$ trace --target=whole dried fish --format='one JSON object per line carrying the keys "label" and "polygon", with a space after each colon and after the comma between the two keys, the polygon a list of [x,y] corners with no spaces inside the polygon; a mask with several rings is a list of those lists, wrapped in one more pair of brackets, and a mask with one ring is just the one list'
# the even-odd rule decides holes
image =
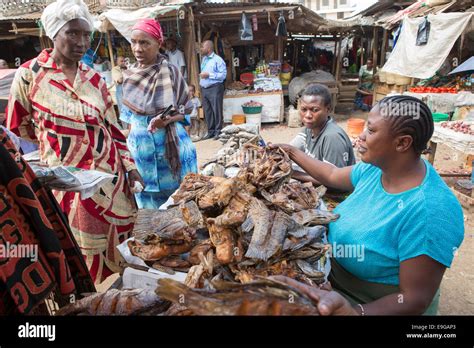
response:
{"label": "whole dried fish", "polygon": [[153,261],[158,260],[171,255],[179,255],[188,252],[192,247],[192,242],[184,242],[180,244],[168,244],[160,242],[147,244],[146,242],[144,243],[137,240],[128,240],[128,246],[132,254],[133,255],[138,257],[145,261]]}
{"label": "whole dried fish", "polygon": [[[165,266],[161,265],[159,261],[155,261],[155,263],[154,261],[151,267],[153,267],[152,268],[168,274],[173,275],[176,273],[173,269]],[[146,269],[145,271],[147,271]]]}
{"label": "whole dried fish", "polygon": [[198,200],[198,204],[199,208],[204,210],[218,207],[222,208],[228,205],[230,200],[234,195],[237,189],[237,185],[234,179],[230,178],[232,179],[227,179],[223,182],[217,185],[211,190],[207,193],[201,196]]}
{"label": "whole dried fish", "polygon": [[331,222],[335,221],[339,218],[340,214],[335,214],[331,212],[317,209],[311,209],[307,210],[303,210],[292,214],[291,217],[297,224],[302,225],[307,225],[311,226],[328,224]]}
{"label": "whole dried fish", "polygon": [[224,265],[241,259],[243,252],[237,243],[235,239],[233,231],[229,228],[217,225],[215,219],[211,218],[208,218],[207,221],[210,238],[212,242],[216,249],[216,257],[219,262]]}
{"label": "whole dried fish", "polygon": [[173,302],[182,304],[189,309],[196,315],[318,315],[319,313],[315,305],[308,297],[297,290],[285,284],[267,279],[244,284],[221,282],[212,282],[216,290],[194,290],[189,288],[182,284],[171,279],[160,279],[156,292],[162,298]]}
{"label": "whole dried fish", "polygon": [[244,191],[240,192],[236,192],[229,202],[229,204],[224,210],[222,214],[216,218],[216,224],[221,226],[225,226],[229,227],[234,226],[239,226],[245,221],[247,217],[248,209],[250,202],[252,198],[249,194]]}
{"label": "whole dried fish", "polygon": [[169,220],[162,220],[159,222],[155,222],[156,229],[155,230],[155,235],[159,237],[161,241],[181,241],[190,242],[193,238],[195,234],[195,230],[189,227],[182,219],[178,218],[174,218]]}
{"label": "whole dried fish", "polygon": [[172,196],[175,204],[179,205],[179,204],[187,202],[191,200],[197,201],[200,197],[206,194],[214,188],[218,184],[226,180],[225,178],[215,177],[206,176],[194,173],[189,173],[184,177],[182,182],[178,190]]}
{"label": "whole dried fish", "polygon": [[325,226],[316,225],[318,226],[305,227],[301,227],[295,230],[288,232],[288,237],[284,240],[283,251],[290,250],[294,251],[312,243],[321,237],[326,230]]}
{"label": "whole dried fish", "polygon": [[163,312],[168,309],[170,303],[162,300],[152,291],[142,289],[124,290],[111,289],[102,293],[96,293],[79,300],[74,303],[64,307],[55,313],[56,316],[74,315],[129,315],[146,314],[146,310],[154,313]]}
{"label": "whole dried fish", "polygon": [[287,232],[290,229],[294,226],[294,223],[288,215],[282,212],[275,212],[271,211],[260,201],[254,198],[250,204],[249,214],[254,222],[254,230],[250,244],[245,255],[246,257],[260,259],[266,261],[278,251],[282,248],[282,245]]}
{"label": "whole dried fish", "polygon": [[264,190],[259,191],[264,198],[275,206],[290,214],[299,211],[309,209],[314,209],[318,207],[320,199],[326,191],[326,187],[321,186],[316,189],[313,187],[312,183],[302,183],[298,181],[294,182],[283,184],[278,191],[273,194],[271,194]]}

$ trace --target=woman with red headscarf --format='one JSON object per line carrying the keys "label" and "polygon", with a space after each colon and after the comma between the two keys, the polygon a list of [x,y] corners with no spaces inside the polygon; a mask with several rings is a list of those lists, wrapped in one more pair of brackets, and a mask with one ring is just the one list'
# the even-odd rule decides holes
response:
{"label": "woman with red headscarf", "polygon": [[[188,173],[197,171],[197,163],[196,150],[184,127],[190,125],[189,118],[190,110],[186,110],[185,106],[188,100],[188,87],[178,68],[168,62],[165,56],[159,54],[159,50],[163,42],[163,36],[160,24],[153,19],[140,20],[132,29],[131,48],[137,62],[124,72],[123,93],[123,104],[121,112],[121,120],[130,125],[130,132],[127,142],[132,155],[145,184],[145,190],[135,194],[139,208],[159,208],[179,186],[182,178]],[[159,116],[171,105],[173,110],[170,115],[163,118]]]}

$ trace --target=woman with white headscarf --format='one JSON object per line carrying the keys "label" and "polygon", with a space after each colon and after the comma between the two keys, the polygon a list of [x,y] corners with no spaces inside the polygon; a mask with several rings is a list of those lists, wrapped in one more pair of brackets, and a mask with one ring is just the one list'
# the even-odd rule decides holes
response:
{"label": "woman with white headscarf", "polygon": [[40,19],[46,33],[54,41],[54,48],[42,51],[38,57],[22,65],[17,72],[12,86],[7,115],[7,127],[21,137],[31,141],[39,142],[41,160],[50,166],[70,166],[83,169],[93,169],[116,175],[113,182],[104,186],[91,198],[83,200],[77,192],[53,192],[61,207],[68,217],[71,228],[85,258],[92,277],[97,284],[118,270],[118,255],[115,246],[130,236],[135,219],[136,212],[130,191],[137,181],[143,183],[127,147],[125,138],[119,128],[111,97],[101,76],[80,61],[90,44],[93,22],[86,6],[82,0],[59,0],[47,6]]}

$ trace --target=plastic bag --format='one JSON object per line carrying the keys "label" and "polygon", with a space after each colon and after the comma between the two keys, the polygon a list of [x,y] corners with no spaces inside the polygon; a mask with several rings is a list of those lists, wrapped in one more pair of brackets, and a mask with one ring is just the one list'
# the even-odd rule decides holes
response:
{"label": "plastic bag", "polygon": [[275,36],[280,36],[284,37],[288,36],[285,19],[283,14],[281,11],[279,17],[276,31]]}
{"label": "plastic bag", "polygon": [[430,30],[430,23],[427,18],[426,16],[424,20],[419,26],[418,29],[416,42],[416,46],[419,46],[426,45],[428,42]]}
{"label": "plastic bag", "polygon": [[240,39],[246,41],[252,41],[253,39],[253,34],[251,21],[249,20],[245,14],[243,11],[239,28]]}

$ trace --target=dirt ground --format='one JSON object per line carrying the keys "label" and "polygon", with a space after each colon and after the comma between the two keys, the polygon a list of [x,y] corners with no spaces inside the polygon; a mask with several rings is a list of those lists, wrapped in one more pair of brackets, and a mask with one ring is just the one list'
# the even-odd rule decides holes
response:
{"label": "dirt ground", "polygon": [[[439,314],[444,315],[474,315],[474,255],[472,251],[474,247],[474,214],[464,209],[465,223],[465,236],[462,244],[455,257],[451,268],[447,270],[443,279],[441,286],[441,294],[439,310]],[[460,154],[443,145],[438,145],[434,164],[436,169],[440,172],[449,171],[460,168],[465,158]],[[300,128],[290,128],[284,125],[264,125],[261,132],[262,136],[266,142],[279,143],[288,143],[298,132]],[[195,143],[197,150],[199,167],[214,156],[221,146],[220,141],[210,140],[206,140]],[[347,119],[351,117],[367,118],[367,113],[357,112],[359,113],[336,114],[335,119],[342,128],[346,129]],[[103,291],[109,287],[118,276],[111,276],[103,283],[98,286],[98,291]]]}

